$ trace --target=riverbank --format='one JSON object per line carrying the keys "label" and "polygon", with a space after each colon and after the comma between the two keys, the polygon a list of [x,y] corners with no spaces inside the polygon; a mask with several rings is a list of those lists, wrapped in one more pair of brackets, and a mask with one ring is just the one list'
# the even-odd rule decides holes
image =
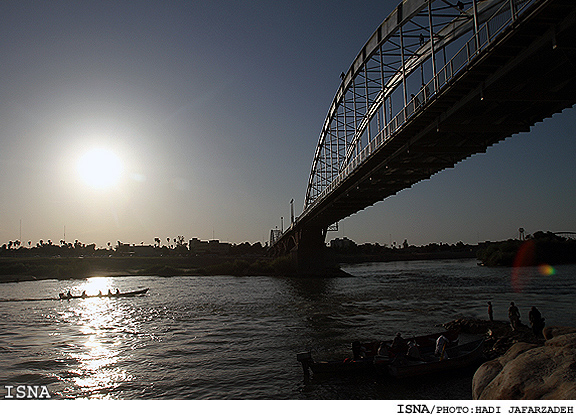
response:
{"label": "riverbank", "polygon": [[537,266],[543,264],[559,265],[560,264],[572,264],[576,263],[576,240],[560,236],[551,232],[543,232],[539,231],[526,240],[510,239],[506,241],[494,242],[486,242],[478,249],[477,256],[482,263],[487,266]]}
{"label": "riverbank", "polygon": [[[52,279],[81,279],[100,276],[125,276],[148,275],[167,277],[176,276],[223,275],[244,276],[277,276],[294,275],[293,263],[286,257],[276,259],[264,256],[218,256],[204,255],[197,256],[122,257],[122,256],[94,257],[0,257],[0,282],[13,282]],[[391,254],[383,255],[363,255],[337,256],[336,261],[341,264],[377,262],[460,259],[476,257],[469,252],[441,252],[419,253],[399,251]]]}
{"label": "riverbank", "polygon": [[576,359],[576,329],[572,327],[545,327],[541,336],[535,336],[531,329],[523,324],[514,332],[508,322],[467,319],[459,319],[446,324],[446,328],[457,329],[465,333],[483,334],[485,341],[484,353],[487,361],[478,368],[474,374],[472,389],[473,399],[506,400],[528,399],[533,400],[549,399],[560,400],[576,398],[576,382],[574,376],[574,363]]}
{"label": "riverbank", "polygon": [[125,276],[148,275],[167,277],[176,276],[223,275],[243,276],[248,275],[281,275],[290,273],[290,265],[286,259],[273,259],[265,257],[207,256],[200,256],[132,257],[36,257],[0,258],[0,282],[13,282],[52,279],[81,279],[102,276]]}

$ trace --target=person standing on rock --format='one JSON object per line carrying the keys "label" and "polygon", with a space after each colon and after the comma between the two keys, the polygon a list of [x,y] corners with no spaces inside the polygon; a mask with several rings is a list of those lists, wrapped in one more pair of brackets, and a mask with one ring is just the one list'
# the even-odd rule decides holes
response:
{"label": "person standing on rock", "polygon": [[534,306],[532,306],[528,316],[529,317],[529,321],[532,327],[533,332],[536,337],[542,337],[542,331],[545,325],[544,320],[541,315],[538,309]]}
{"label": "person standing on rock", "polygon": [[515,306],[514,302],[511,302],[510,305],[508,312],[509,318],[513,331],[517,330],[517,329],[520,325],[520,314],[519,309]]}
{"label": "person standing on rock", "polygon": [[489,321],[491,322],[495,321],[493,319],[493,311],[492,304],[489,300],[487,303],[488,305],[488,309]]}

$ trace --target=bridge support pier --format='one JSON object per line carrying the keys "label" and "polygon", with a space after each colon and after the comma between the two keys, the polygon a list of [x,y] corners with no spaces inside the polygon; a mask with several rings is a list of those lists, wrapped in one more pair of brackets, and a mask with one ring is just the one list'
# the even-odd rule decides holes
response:
{"label": "bridge support pier", "polygon": [[338,266],[334,256],[329,251],[325,245],[326,229],[319,227],[304,227],[298,233],[298,242],[292,253],[292,257],[295,263],[298,276],[323,276],[340,275],[345,274]]}

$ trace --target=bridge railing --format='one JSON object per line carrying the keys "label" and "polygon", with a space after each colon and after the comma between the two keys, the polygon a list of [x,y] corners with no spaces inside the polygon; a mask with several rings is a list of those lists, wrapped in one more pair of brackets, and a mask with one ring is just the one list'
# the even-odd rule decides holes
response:
{"label": "bridge railing", "polygon": [[368,159],[371,155],[388,141],[403,127],[422,111],[432,101],[449,86],[454,79],[464,70],[503,32],[531,5],[539,0],[510,0],[504,2],[499,9],[494,12],[491,17],[481,24],[476,31],[472,31],[470,37],[464,44],[433,76],[431,80],[424,84],[420,90],[409,100],[405,106],[378,131],[358,153],[316,197],[312,203],[306,204],[305,209],[300,218],[305,217],[308,211],[331,193],[355,170]]}

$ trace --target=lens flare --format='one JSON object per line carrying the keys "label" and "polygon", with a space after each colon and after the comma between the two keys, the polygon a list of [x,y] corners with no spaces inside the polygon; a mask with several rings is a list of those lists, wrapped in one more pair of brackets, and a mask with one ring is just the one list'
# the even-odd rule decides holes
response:
{"label": "lens flare", "polygon": [[552,266],[548,264],[543,264],[539,265],[538,269],[541,275],[546,276],[552,276],[556,274],[556,269]]}
{"label": "lens flare", "polygon": [[522,244],[517,253],[514,262],[511,279],[511,283],[512,287],[515,292],[522,292],[525,287],[533,277],[544,276],[551,276],[555,275],[557,271],[552,265],[546,264],[536,264],[536,245],[534,240],[528,240]]}
{"label": "lens flare", "polygon": [[535,242],[532,240],[528,240],[521,245],[516,255],[513,265],[511,280],[512,289],[516,292],[522,292],[525,286],[531,278],[533,273],[532,267],[536,264],[534,263],[535,249]]}

